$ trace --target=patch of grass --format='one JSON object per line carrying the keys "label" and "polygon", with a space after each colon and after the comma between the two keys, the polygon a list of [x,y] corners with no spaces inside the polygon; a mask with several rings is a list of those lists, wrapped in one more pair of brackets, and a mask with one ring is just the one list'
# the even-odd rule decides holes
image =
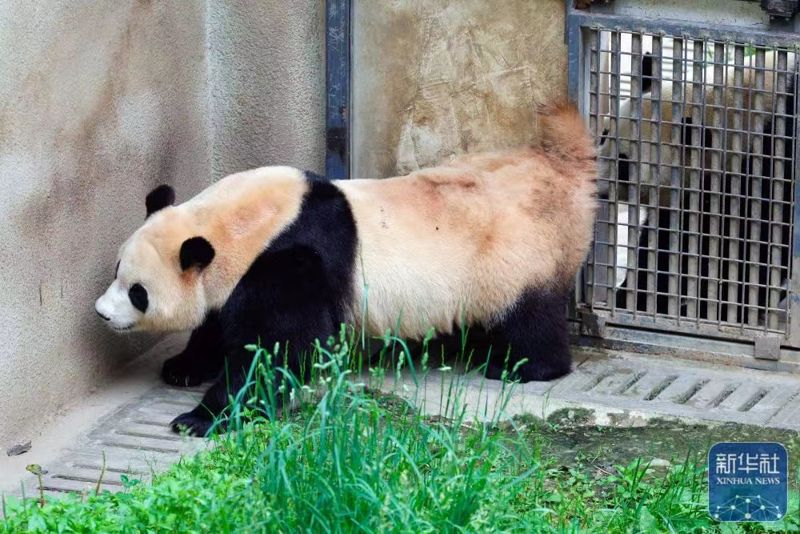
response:
{"label": "patch of grass", "polygon": [[[0,532],[339,532],[344,531],[387,532],[755,532],[767,529],[800,530],[797,493],[792,493],[792,512],[781,524],[723,526],[712,521],[706,511],[705,450],[666,464],[650,465],[650,458],[605,464],[600,454],[576,452],[571,462],[558,453],[565,435],[581,428],[526,418],[508,421],[478,421],[468,418],[453,384],[443,384],[443,395],[452,400],[442,417],[426,418],[414,405],[397,397],[380,394],[353,379],[357,351],[344,334],[318,350],[314,360],[311,386],[285,387],[294,378],[273,365],[270,353],[256,345],[248,385],[231,403],[229,414],[230,433],[214,438],[214,447],[194,457],[185,459],[147,484],[125,478],[126,492],[50,499],[41,507],[36,498],[5,503],[7,520],[0,522]],[[385,349],[389,368],[375,373],[417,373],[406,346],[387,338]],[[283,401],[296,407],[292,410],[280,410]],[[614,429],[603,433],[613,439]]]}

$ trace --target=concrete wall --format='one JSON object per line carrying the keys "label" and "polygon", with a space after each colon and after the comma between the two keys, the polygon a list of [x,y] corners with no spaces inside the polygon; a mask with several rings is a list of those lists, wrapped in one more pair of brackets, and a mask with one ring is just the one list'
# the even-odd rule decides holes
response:
{"label": "concrete wall", "polygon": [[324,49],[324,1],[291,2],[279,0],[228,0],[224,2],[209,0],[208,5],[208,33],[210,88],[212,99],[213,172],[216,178],[232,172],[263,165],[281,163],[319,172],[324,172],[325,136],[324,108],[325,86]]}
{"label": "concrete wall", "polygon": [[353,59],[353,175],[359,177],[383,177],[406,172],[435,163],[452,154],[512,146],[531,141],[538,133],[534,112],[536,105],[567,96],[567,53],[564,41],[564,0],[509,0],[501,3],[478,0],[401,0],[390,2],[354,0]]}
{"label": "concrete wall", "polygon": [[0,229],[0,448],[32,438],[53,413],[107,381],[116,368],[155,341],[142,335],[118,336],[105,331],[93,311],[93,301],[112,278],[116,248],[144,220],[143,196],[157,183],[173,183],[180,202],[225,173],[257,165],[285,162],[321,172],[324,158],[323,2],[299,3],[276,0],[228,2],[159,2],[148,0],[89,2],[8,0],[0,3],[0,182],[0,213],[5,224]]}
{"label": "concrete wall", "polygon": [[[50,416],[104,382],[121,364],[153,343],[148,336],[113,336],[101,327],[92,309],[94,299],[110,280],[117,246],[142,222],[144,194],[156,183],[173,183],[182,201],[224,174],[263,164],[289,164],[321,172],[324,160],[324,2],[247,1],[163,2],[144,0],[89,2],[8,0],[0,4],[0,142],[0,212],[5,223],[0,230],[0,449],[32,437]],[[354,105],[354,175],[382,177],[426,165],[448,154],[517,144],[535,137],[534,105],[565,94],[566,68],[562,0],[512,0],[499,10],[483,0],[371,2],[355,0]]]}

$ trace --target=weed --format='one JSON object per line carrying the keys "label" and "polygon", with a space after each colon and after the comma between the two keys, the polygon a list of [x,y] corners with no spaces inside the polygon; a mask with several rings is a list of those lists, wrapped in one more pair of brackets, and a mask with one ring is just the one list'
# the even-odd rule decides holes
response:
{"label": "weed", "polygon": [[[245,387],[233,396],[224,417],[229,432],[213,437],[215,446],[194,457],[186,458],[147,484],[126,476],[123,491],[49,499],[42,508],[33,500],[3,500],[5,520],[0,522],[0,532],[557,532],[723,532],[707,513],[705,461],[702,454],[687,454],[683,459],[656,466],[641,458],[624,463],[599,464],[603,456],[588,451],[564,464],[552,438],[570,429],[569,420],[545,422],[531,417],[499,421],[515,384],[504,384],[494,409],[484,409],[485,418],[467,417],[460,373],[446,371],[449,380],[442,379],[441,409],[436,417],[426,417],[415,400],[377,391],[382,378],[393,375],[396,386],[424,381],[431,354],[415,362],[408,346],[401,339],[386,335],[378,359],[385,365],[359,373],[366,365],[360,354],[364,339],[343,328],[337,337],[318,344],[310,362],[310,381],[303,385],[276,363],[280,349],[249,345],[254,356]],[[792,513],[773,528],[800,531],[798,493],[792,492]],[[749,524],[726,527],[725,532],[755,532],[769,526]]]}

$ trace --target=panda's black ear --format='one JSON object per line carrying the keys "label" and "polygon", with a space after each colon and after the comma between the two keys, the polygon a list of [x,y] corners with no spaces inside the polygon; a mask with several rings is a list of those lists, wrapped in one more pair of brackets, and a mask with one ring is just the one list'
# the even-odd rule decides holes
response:
{"label": "panda's black ear", "polygon": [[181,269],[185,271],[189,268],[196,267],[202,270],[210,264],[215,255],[215,251],[211,244],[204,238],[199,236],[190,238],[184,241],[182,245],[179,253]]}
{"label": "panda's black ear", "polygon": [[173,204],[175,200],[175,191],[168,185],[164,184],[159,186],[154,189],[147,195],[145,200],[146,208],[146,218],[152,214],[164,208]]}

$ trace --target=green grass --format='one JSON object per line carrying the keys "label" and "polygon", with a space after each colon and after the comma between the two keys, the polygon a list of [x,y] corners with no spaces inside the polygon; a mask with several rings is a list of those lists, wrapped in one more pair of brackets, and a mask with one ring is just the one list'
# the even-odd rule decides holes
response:
{"label": "green grass", "polygon": [[[792,514],[779,524],[722,526],[711,521],[706,511],[705,450],[687,454],[668,467],[650,466],[647,458],[607,466],[589,453],[567,462],[558,452],[558,438],[568,426],[529,418],[501,422],[471,420],[460,402],[456,382],[443,385],[443,392],[451,401],[442,417],[429,418],[398,396],[379,394],[367,384],[353,383],[353,350],[344,336],[318,351],[311,386],[281,392],[297,409],[280,412],[270,384],[286,374],[272,365],[269,353],[253,346],[255,357],[248,388],[232,401],[230,414],[233,432],[215,438],[214,448],[186,459],[148,483],[124,479],[128,491],[53,498],[40,507],[35,498],[4,503],[7,519],[0,523],[0,532],[352,532],[757,532],[765,529],[800,530],[797,494],[792,495]],[[418,373],[403,344],[387,343],[385,353],[389,371]]]}

